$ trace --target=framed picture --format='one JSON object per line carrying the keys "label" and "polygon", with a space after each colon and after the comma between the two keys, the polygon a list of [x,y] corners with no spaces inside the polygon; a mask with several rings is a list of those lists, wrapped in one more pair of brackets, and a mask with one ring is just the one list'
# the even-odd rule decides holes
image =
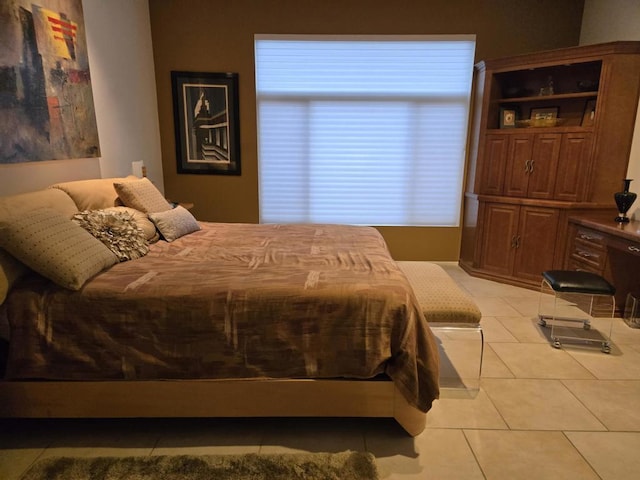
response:
{"label": "framed picture", "polygon": [[531,109],[530,120],[545,120],[556,119],[558,115],[559,107],[547,107],[545,108],[535,108]]}
{"label": "framed picture", "polygon": [[516,125],[517,115],[517,111],[515,108],[505,107],[500,108],[500,128],[514,128]]}
{"label": "framed picture", "polygon": [[176,148],[177,168],[178,173],[241,175],[238,111],[239,107],[238,92],[238,73],[207,73],[171,71]]}
{"label": "framed picture", "polygon": [[596,100],[592,99],[587,101],[585,107],[582,120],[581,126],[593,126],[595,122],[595,116]]}

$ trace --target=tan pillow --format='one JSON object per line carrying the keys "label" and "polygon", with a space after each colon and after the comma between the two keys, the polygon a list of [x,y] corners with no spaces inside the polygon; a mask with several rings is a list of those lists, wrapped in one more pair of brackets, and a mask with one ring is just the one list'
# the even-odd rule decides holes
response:
{"label": "tan pillow", "polygon": [[32,269],[61,286],[74,290],[80,289],[86,281],[104,269],[113,265],[118,261],[116,256],[101,242],[71,220],[48,208],[41,208],[16,216],[9,221],[2,219],[0,223],[0,246],[20,261]]}
{"label": "tan pillow", "polygon": [[183,207],[178,205],[174,209],[163,212],[149,214],[149,218],[152,220],[166,241],[170,242],[189,233],[200,230],[200,226],[193,215],[188,210]]}
{"label": "tan pillow", "polygon": [[81,212],[74,215],[73,221],[79,225],[109,248],[118,258],[120,262],[136,259],[144,256],[150,251],[143,231],[138,225],[131,214],[125,211],[94,210]]}
{"label": "tan pillow", "polygon": [[115,182],[114,187],[124,205],[141,211],[148,214],[170,210],[172,207],[159,190],[146,178],[141,179],[128,182]]}
{"label": "tan pillow", "polygon": [[73,181],[54,184],[50,188],[58,189],[63,191],[69,195],[76,204],[76,211],[95,210],[121,205],[118,200],[118,195],[114,187],[115,181],[120,183],[139,179],[133,175],[125,178],[117,178],[95,179]]}
{"label": "tan pillow", "polygon": [[74,202],[69,195],[59,189],[47,189],[4,197],[0,197],[0,219],[11,217],[18,213],[45,207],[56,211],[69,218],[78,211]]}

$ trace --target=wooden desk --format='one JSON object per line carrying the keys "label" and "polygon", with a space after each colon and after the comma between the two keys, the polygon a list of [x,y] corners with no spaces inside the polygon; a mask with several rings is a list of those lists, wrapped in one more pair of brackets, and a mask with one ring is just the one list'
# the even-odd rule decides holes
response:
{"label": "wooden desk", "polygon": [[638,298],[640,297],[640,221],[632,221],[626,224],[619,224],[613,220],[616,214],[607,216],[578,216],[569,218],[569,240],[565,264],[565,268],[573,270],[587,270],[602,275],[616,287],[616,313],[621,314],[624,309],[627,294],[631,293]]}

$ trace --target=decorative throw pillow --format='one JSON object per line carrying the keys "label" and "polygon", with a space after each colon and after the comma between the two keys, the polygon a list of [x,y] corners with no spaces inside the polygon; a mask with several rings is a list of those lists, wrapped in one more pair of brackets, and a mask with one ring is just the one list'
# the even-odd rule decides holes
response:
{"label": "decorative throw pillow", "polygon": [[133,218],[133,219],[142,230],[148,243],[153,243],[159,240],[159,234],[156,227],[146,214],[138,210],[129,207],[119,206],[117,207],[113,207],[102,209],[101,210],[105,212],[128,212]]}
{"label": "decorative throw pillow", "polygon": [[121,205],[118,201],[118,195],[115,190],[114,183],[122,183],[129,181],[137,180],[139,178],[132,175],[127,177],[122,177],[98,179],[79,180],[54,184],[50,188],[62,190],[74,201],[77,207],[74,211],[96,210]]}
{"label": "decorative throw pillow", "polygon": [[114,187],[124,205],[141,211],[148,214],[170,210],[172,207],[159,190],[146,178],[141,178],[143,179],[125,182],[115,182]]}
{"label": "decorative throw pillow", "polygon": [[187,234],[200,230],[199,224],[190,212],[182,206],[178,205],[172,210],[156,213],[149,214],[149,217],[154,223],[166,241],[170,242]]}
{"label": "decorative throw pillow", "polygon": [[61,286],[78,291],[88,279],[117,262],[117,257],[102,243],[70,219],[49,208],[38,208],[0,221],[0,246],[27,266]]}
{"label": "decorative throw pillow", "polygon": [[120,262],[131,260],[145,256],[150,251],[143,231],[138,225],[130,213],[123,211],[115,211],[95,210],[81,212],[74,215],[73,220],[75,222],[108,247],[118,258]]}

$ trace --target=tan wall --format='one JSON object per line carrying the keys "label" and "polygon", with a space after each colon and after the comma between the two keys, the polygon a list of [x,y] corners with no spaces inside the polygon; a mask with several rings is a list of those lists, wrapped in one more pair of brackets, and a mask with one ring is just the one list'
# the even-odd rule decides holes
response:
{"label": "tan wall", "polygon": [[[584,0],[534,0],[525,1],[503,0],[253,0],[149,0],[157,85],[165,193],[170,199],[195,202],[193,212],[199,219],[226,222],[257,222],[259,213],[257,155],[256,110],[253,47],[255,34],[473,34],[477,37],[476,60],[578,44]],[[240,123],[242,175],[238,177],[229,176],[176,174],[176,165],[170,70],[209,72],[235,72],[239,73]],[[385,227],[381,229],[396,259],[435,260],[457,260],[460,241],[460,228]]]}

